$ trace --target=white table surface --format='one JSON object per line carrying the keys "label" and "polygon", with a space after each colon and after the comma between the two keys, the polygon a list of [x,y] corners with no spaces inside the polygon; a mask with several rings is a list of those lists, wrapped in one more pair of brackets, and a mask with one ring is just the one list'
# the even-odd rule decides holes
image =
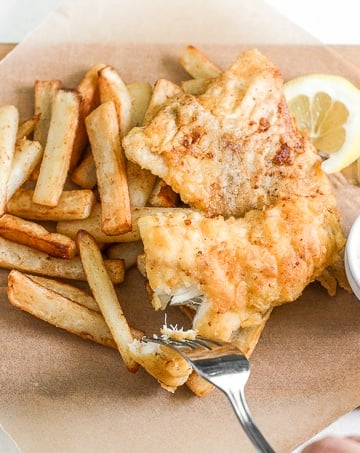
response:
{"label": "white table surface", "polygon": [[[357,0],[343,0],[339,1],[331,0],[265,0],[269,4],[323,43],[330,44],[360,45],[360,32]],[[47,14],[59,4],[61,0],[0,0],[0,42],[16,43],[22,40],[39,24],[46,18]],[[360,409],[344,416],[316,436],[318,438],[328,435],[342,436],[352,434],[360,435]],[[16,451],[11,441],[0,428],[0,453],[12,453]],[[300,452],[302,448],[298,448],[294,453]]]}

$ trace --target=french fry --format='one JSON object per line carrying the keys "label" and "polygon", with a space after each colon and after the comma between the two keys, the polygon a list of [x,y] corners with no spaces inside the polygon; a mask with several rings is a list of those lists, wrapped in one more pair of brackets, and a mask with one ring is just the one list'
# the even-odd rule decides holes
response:
{"label": "french fry", "polygon": [[83,77],[77,86],[77,90],[81,96],[81,109],[84,116],[85,117],[100,104],[100,99],[98,81],[99,76],[98,75],[99,71],[103,69],[106,65],[102,63],[97,63],[88,70]]}
{"label": "french fry", "polygon": [[165,183],[162,179],[158,178],[154,186],[151,194],[148,200],[148,205],[155,207],[176,207],[179,203],[179,194],[173,191],[171,187]]}
{"label": "french fry", "polygon": [[7,186],[7,200],[9,200],[18,189],[28,180],[35,169],[40,163],[43,153],[43,149],[40,143],[36,141],[32,141],[25,138],[16,141],[16,145]]}
{"label": "french fry", "polygon": [[197,396],[199,397],[203,397],[207,395],[212,392],[215,388],[215,386],[206,380],[196,373],[193,370],[186,382],[187,387]]}
{"label": "french fry", "polygon": [[[139,272],[145,279],[146,277],[146,258],[145,253],[139,253],[137,257],[137,261],[136,265]],[[148,286],[147,291],[149,294],[150,287],[149,288]],[[149,295],[152,297],[152,296],[150,293]]]}
{"label": "french fry", "polygon": [[44,205],[40,205],[33,202],[33,195],[34,191],[31,189],[18,189],[8,202],[6,209],[8,213],[31,220],[47,220],[52,221],[65,220],[84,219],[89,216],[96,201],[96,197],[92,191],[84,189],[80,190],[75,190],[63,191],[61,195],[57,206],[53,207],[49,207]]}
{"label": "french fry", "polygon": [[161,78],[156,82],[150,102],[147,110],[144,117],[143,124],[145,125],[149,124],[156,115],[160,109],[168,100],[181,93],[182,93],[182,89],[174,83],[166,79]]}
{"label": "french fry", "polygon": [[18,128],[17,135],[17,141],[22,140],[20,139],[27,138],[32,134],[33,134],[35,127],[39,120],[40,116],[41,115],[35,115],[27,120],[26,120],[21,123]]}
{"label": "french fry", "polygon": [[119,125],[120,132],[121,136],[126,135],[129,130],[131,125],[132,103],[130,95],[126,85],[117,71],[112,66],[106,66],[99,71],[99,87],[101,104],[110,101],[114,103],[116,109]]}
{"label": "french fry", "polygon": [[101,314],[95,311],[89,309],[61,295],[42,285],[29,275],[23,274],[18,271],[14,270],[9,273],[8,280],[8,288],[7,292],[9,301],[12,305],[35,316],[36,317],[57,327],[64,329],[85,339],[90,340],[109,347],[116,348],[116,345],[108,328]]}
{"label": "french fry", "polygon": [[101,228],[101,207],[100,203],[97,203],[92,210],[90,215],[87,219],[79,220],[59,221],[56,227],[56,231],[69,237],[75,239],[78,230],[83,229],[89,232],[95,239],[99,243],[129,242],[138,241],[141,239],[138,227],[138,219],[146,215],[151,215],[162,212],[170,213],[172,209],[175,213],[181,209],[185,213],[190,211],[186,208],[169,208],[147,207],[137,207],[131,208],[132,222],[132,229],[130,232],[118,235],[111,236],[104,234]]}
{"label": "french fry", "polygon": [[89,147],[84,156],[78,166],[74,170],[71,176],[71,180],[76,184],[84,189],[92,189],[97,185],[96,169],[95,164],[91,150]]}
{"label": "french fry", "polygon": [[120,143],[119,128],[115,106],[113,102],[109,101],[102,104],[91,113],[86,119],[86,126],[91,146],[95,164],[97,180],[101,201],[102,219],[101,223],[103,232],[108,235],[114,235],[124,233],[131,231],[131,220],[130,201],[126,173],[125,159],[123,150]]}
{"label": "french fry", "polygon": [[131,116],[130,125],[129,129],[136,126],[142,126],[144,118],[149,105],[152,94],[152,87],[147,83],[135,82],[127,85],[127,89],[129,93],[131,101],[132,108],[131,109]]}
{"label": "french fry", "polygon": [[39,118],[34,127],[33,139],[41,144],[43,148],[45,148],[52,114],[52,104],[55,96],[61,86],[61,80],[36,80],[34,86],[34,116]]}
{"label": "french fry", "polygon": [[190,46],[185,47],[181,54],[180,53],[179,61],[182,67],[195,79],[212,78],[216,77],[221,74],[222,71],[200,51],[200,50],[193,46],[189,45]]}
{"label": "french fry", "polygon": [[181,82],[181,87],[184,91],[185,92],[196,96],[204,93],[212,82],[213,82],[213,79],[209,78],[204,78],[200,79],[191,79]]}
{"label": "french fry", "polygon": [[65,259],[69,259],[75,256],[76,250],[76,245],[74,241],[66,236],[56,233],[50,233],[42,226],[36,223],[22,219],[22,218],[7,214],[4,214],[0,219],[0,236],[17,243],[26,245],[46,253],[52,256]]}
{"label": "french fry", "polygon": [[132,359],[129,349],[129,345],[134,339],[127,321],[120,304],[112,282],[105,267],[101,253],[94,239],[85,230],[79,230],[76,241],[80,254],[87,280],[93,295],[97,303],[117,345],[122,358],[128,370],[134,373],[138,368],[138,364]]}
{"label": "french fry", "polygon": [[[14,269],[26,272],[44,275],[57,278],[85,281],[86,279],[81,261],[79,257],[75,257],[71,259],[67,260],[51,257],[45,253],[0,237],[0,267],[7,269]],[[113,282],[116,284],[124,282],[125,266],[123,260],[105,260],[105,264]]]}
{"label": "french fry", "polygon": [[88,144],[88,138],[85,125],[85,119],[91,111],[95,109],[100,103],[98,84],[98,73],[105,65],[100,62],[89,69],[79,83],[76,88],[81,98],[80,105],[79,119],[75,136],[69,167],[70,171],[75,168]]}
{"label": "french fry", "polygon": [[46,288],[61,295],[62,296],[88,308],[89,309],[94,311],[101,312],[95,300],[92,295],[81,289],[73,285],[49,278],[37,275],[32,275],[30,277],[33,281]]}
{"label": "french fry", "polygon": [[234,343],[243,353],[243,354],[249,358],[254,350],[257,344],[261,334],[264,329],[267,322],[272,312],[272,308],[270,308],[263,316],[262,322],[260,324],[253,326],[245,327],[240,330],[239,334],[237,334]]}
{"label": "french fry", "polygon": [[143,169],[137,164],[130,161],[127,161],[126,171],[130,201],[131,206],[141,207],[146,205],[152,191],[156,177],[149,170]]}
{"label": "french fry", "polygon": [[74,90],[64,90],[60,89],[56,94],[52,106],[52,113],[47,140],[37,182],[34,193],[33,202],[52,207],[57,205],[64,187],[68,172],[79,118],[80,102],[80,95]]}
{"label": "french fry", "polygon": [[0,108],[0,217],[5,211],[7,196],[7,186],[11,170],[12,163],[15,150],[16,136],[18,128],[19,114],[17,108],[12,105],[5,105]]}
{"label": "french fry", "polygon": [[140,253],[143,253],[143,245],[142,241],[135,241],[133,242],[119,243],[112,245],[106,250],[106,254],[108,258],[113,259],[123,259],[125,263],[125,268],[126,270],[136,265],[137,263],[137,258]]}

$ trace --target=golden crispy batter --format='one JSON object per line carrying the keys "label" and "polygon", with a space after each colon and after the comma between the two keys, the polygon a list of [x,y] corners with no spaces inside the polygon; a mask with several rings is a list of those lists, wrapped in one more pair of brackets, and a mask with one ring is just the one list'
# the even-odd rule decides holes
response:
{"label": "golden crispy batter", "polygon": [[319,189],[329,191],[329,186],[318,184],[317,178],[324,178],[319,167],[319,159],[313,148],[295,129],[289,114],[282,89],[283,81],[278,69],[264,56],[255,49],[244,53],[198,97],[184,93],[178,94],[166,102],[147,126],[133,129],[124,140],[123,144],[127,157],[165,180],[181,197],[184,202],[211,215],[240,216],[251,209],[258,209],[290,194],[315,195]]}
{"label": "golden crispy batter", "polygon": [[193,320],[193,328],[203,335],[234,341],[249,355],[253,349],[273,307],[297,299],[308,284],[316,279],[324,281],[324,270],[338,260],[345,243],[334,198],[327,176],[321,170],[321,161],[311,143],[299,133],[290,117],[282,88],[283,81],[276,67],[258,51],[252,50],[243,54],[198,97],[185,93],[177,94],[166,101],[148,125],[131,131],[123,143],[128,157],[159,176],[179,194],[184,202],[197,209],[189,212],[173,212],[144,217],[138,222],[146,256],[146,274],[153,292],[152,301],[155,309],[164,309],[172,296],[176,296],[178,302],[201,295],[203,299]]}
{"label": "golden crispy batter", "polygon": [[308,284],[321,274],[324,268],[335,261],[344,243],[336,212],[325,207],[327,200],[324,196],[312,197],[293,196],[290,200],[280,202],[263,210],[251,210],[242,218],[208,218],[197,212],[188,215],[175,213],[144,217],[138,222],[146,253],[146,270],[150,285],[155,291],[154,302],[160,309],[162,300],[187,288],[195,287],[206,297],[193,321],[193,327],[202,334],[227,340],[242,327],[258,325],[271,307],[296,300]]}

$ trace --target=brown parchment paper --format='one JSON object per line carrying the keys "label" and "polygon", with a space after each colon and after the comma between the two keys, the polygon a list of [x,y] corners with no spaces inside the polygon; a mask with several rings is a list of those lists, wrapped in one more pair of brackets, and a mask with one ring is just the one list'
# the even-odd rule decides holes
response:
{"label": "brown parchment paper", "polygon": [[[126,372],[116,351],[87,342],[46,324],[10,306],[6,296],[7,272],[0,269],[0,422],[16,441],[23,452],[166,452],[253,452],[224,396],[218,390],[202,400],[194,396],[184,386],[173,395],[162,390],[156,382],[142,370],[133,375]],[[93,10],[84,7],[86,2],[69,2],[23,43],[0,65],[0,103],[11,102],[19,106],[23,118],[32,113],[32,92],[34,79],[61,78],[65,86],[74,86],[86,69],[99,60],[115,66],[127,82],[146,81],[153,83],[159,76],[178,81],[186,77],[176,60],[184,42],[198,45],[220,66],[225,67],[242,50],[255,45],[277,64],[287,79],[308,72],[330,72],[344,75],[360,86],[360,76],[356,67],[333,50],[317,44],[294,26],[287,24],[287,33],[280,38],[275,34],[284,21],[260,2],[238,2],[234,12],[235,2],[230,1],[223,15],[231,17],[241,13],[239,33],[233,23],[233,38],[226,32],[226,40],[215,42],[219,32],[213,28],[215,36],[208,29],[208,35],[188,33],[177,24],[179,36],[172,34],[170,43],[159,37],[150,40],[147,34],[142,41],[138,29],[133,40],[114,29],[114,35],[120,34],[122,40],[110,39],[111,32],[97,40],[96,28],[92,27],[90,37],[86,25],[80,26],[82,13],[85,21],[90,10],[104,22],[112,11],[105,12],[101,2],[87,2],[97,6]],[[320,286],[315,284],[308,287],[297,302],[280,307],[274,311],[251,359],[252,374],[246,390],[248,402],[256,422],[277,452],[289,451],[344,414],[360,405],[360,303],[351,295],[340,290],[335,298],[330,298]],[[125,311],[132,323],[150,333],[157,331],[164,319],[163,313],[154,313],[147,299],[142,278],[133,269],[118,290]],[[174,310],[168,314],[168,322],[186,323],[185,319]],[[264,39],[260,43],[261,32],[252,29],[257,24],[271,24],[272,30],[264,30]],[[354,208],[340,199],[339,204],[345,215],[353,213]],[[121,15],[118,8],[116,17],[120,24],[128,23]],[[125,2],[127,15],[134,14],[133,7]],[[266,41],[266,36],[276,36],[275,40]],[[360,49],[353,49],[356,56],[360,55]],[[210,11],[215,3],[209,2]],[[136,22],[133,15],[129,23]],[[182,5],[191,6],[186,0]],[[153,6],[159,8],[159,0]]]}

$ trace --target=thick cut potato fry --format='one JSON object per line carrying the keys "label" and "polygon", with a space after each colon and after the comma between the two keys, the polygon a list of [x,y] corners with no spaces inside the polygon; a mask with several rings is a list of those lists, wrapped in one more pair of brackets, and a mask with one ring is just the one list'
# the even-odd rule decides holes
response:
{"label": "thick cut potato fry", "polygon": [[88,70],[83,77],[77,86],[77,90],[81,96],[81,110],[85,117],[100,104],[100,99],[98,81],[99,76],[98,75],[99,71],[103,69],[106,65],[102,63],[97,63]]}
{"label": "thick cut potato fry", "polygon": [[33,139],[37,141],[45,148],[52,114],[52,104],[55,96],[61,86],[61,80],[36,80],[34,87],[34,115],[39,118],[34,127]]}
{"label": "thick cut potato fry", "polygon": [[43,149],[40,143],[36,141],[27,140],[25,137],[16,142],[16,145],[8,181],[7,186],[7,200],[9,200],[13,195],[31,176],[31,175],[40,162],[43,154]]}
{"label": "thick cut potato fry", "polygon": [[89,69],[81,80],[76,88],[81,97],[79,119],[76,132],[69,168],[71,171],[75,168],[88,144],[88,138],[85,125],[85,117],[100,104],[98,84],[98,71],[106,66],[100,62]]}
{"label": "thick cut potato fry", "polygon": [[151,85],[147,83],[135,82],[127,85],[127,89],[130,95],[132,106],[131,113],[130,130],[132,127],[141,126],[143,123],[144,117],[149,105],[152,94],[152,89]]}
{"label": "thick cut potato fry", "polygon": [[[95,300],[91,296],[71,285],[62,283],[49,279],[22,273],[13,269],[9,274],[8,279],[8,297],[11,304],[18,308],[29,313],[42,320],[88,340],[91,340],[100,344],[117,349],[117,346],[107,325],[103,317],[100,312]],[[134,337],[140,339],[144,334],[141,330],[130,327],[131,332]],[[89,300],[84,303],[86,295],[96,307],[96,311],[87,305]]]}
{"label": "thick cut potato fry", "polygon": [[100,203],[97,203],[92,210],[90,216],[86,219],[81,220],[59,221],[56,228],[58,233],[64,234],[75,240],[78,230],[83,229],[89,232],[95,239],[99,243],[129,242],[138,241],[141,239],[138,227],[138,219],[147,215],[152,215],[161,212],[170,212],[171,208],[175,212],[181,210],[185,212],[189,212],[189,209],[175,208],[141,207],[137,207],[131,208],[132,222],[132,229],[130,232],[123,234],[111,236],[104,234],[101,228],[101,207]]}
{"label": "thick cut potato fry", "polygon": [[184,91],[185,92],[196,96],[204,93],[212,82],[213,82],[213,79],[208,78],[206,79],[191,79],[181,82],[181,87]]}
{"label": "thick cut potato fry", "polygon": [[[44,275],[52,277],[85,281],[86,279],[81,261],[79,257],[75,257],[71,259],[67,260],[51,257],[45,253],[0,237],[0,267],[8,269],[16,269],[21,271]],[[112,280],[115,284],[124,282],[125,270],[125,263],[121,260],[105,260],[105,265]]]}
{"label": "thick cut potato fry", "polygon": [[110,101],[102,104],[91,113],[86,119],[86,126],[91,146],[95,164],[98,187],[101,201],[102,219],[102,229],[105,234],[113,235],[125,233],[131,230],[131,220],[130,201],[126,173],[125,156],[120,141],[118,121],[114,102]]}
{"label": "thick cut potato fry", "polygon": [[207,395],[212,392],[215,388],[215,386],[206,380],[196,373],[193,370],[186,382],[187,387],[197,396],[199,397],[203,397]]}
{"label": "thick cut potato fry", "polygon": [[18,128],[19,116],[17,108],[12,105],[5,105],[0,108],[0,217],[5,211],[7,199],[7,186],[10,175],[13,158],[15,151],[16,136]]}
{"label": "thick cut potato fry", "polygon": [[109,329],[102,315],[98,312],[92,310],[81,305],[41,284],[30,275],[23,274],[18,271],[14,270],[9,273],[8,280],[8,298],[11,304],[18,308],[31,314],[40,319],[86,339],[96,342],[109,347],[117,348]]}
{"label": "thick cut potato fry", "polygon": [[106,254],[108,258],[113,259],[123,259],[125,263],[125,269],[129,269],[137,264],[137,258],[139,254],[143,253],[144,250],[142,241],[136,241],[132,242],[127,242],[119,243],[112,245],[106,250]]}
{"label": "thick cut potato fry", "polygon": [[75,190],[63,191],[60,197],[58,205],[54,207],[50,207],[33,203],[33,195],[34,191],[30,189],[18,189],[7,204],[7,212],[17,216],[32,220],[48,220],[50,221],[84,219],[90,215],[92,208],[95,204],[96,200],[95,194],[90,190]]}
{"label": "thick cut potato fry", "polygon": [[52,279],[37,275],[31,275],[31,279],[35,282],[44,287],[48,289],[61,295],[62,296],[88,308],[89,309],[94,311],[101,312],[93,296],[89,294],[85,291],[77,287],[67,283],[57,280]]}
{"label": "thick cut potato fry", "polygon": [[58,233],[50,233],[42,226],[36,223],[8,214],[4,214],[0,219],[0,236],[17,243],[26,245],[30,247],[44,252],[52,256],[65,259],[69,259],[75,256],[76,250],[76,245],[74,241],[66,236]]}
{"label": "thick cut potato fry", "polygon": [[59,90],[55,96],[52,107],[52,113],[47,140],[38,178],[35,188],[33,202],[47,206],[55,206],[58,204],[68,173],[80,112],[80,95],[74,90]]}
{"label": "thick cut potato fry", "polygon": [[91,150],[89,147],[84,156],[78,166],[74,170],[71,176],[71,180],[76,184],[84,189],[92,189],[97,185],[96,169],[95,164]]}
{"label": "thick cut potato fry", "polygon": [[147,110],[144,117],[143,124],[145,125],[149,124],[156,115],[162,106],[170,99],[179,94],[183,92],[179,86],[172,82],[166,79],[161,78],[156,82],[150,102]]}
{"label": "thick cut potato fry", "polygon": [[33,134],[35,127],[39,120],[40,116],[41,115],[34,115],[33,117],[26,120],[21,123],[18,128],[17,135],[17,141],[26,138],[32,134]]}
{"label": "thick cut potato fry", "polygon": [[107,66],[99,71],[99,87],[101,104],[110,101],[114,103],[116,109],[119,125],[120,133],[122,137],[127,134],[131,126],[132,102],[129,92],[126,85],[117,71],[112,66]]}
{"label": "thick cut potato fry", "polygon": [[185,47],[180,56],[179,61],[182,67],[195,79],[212,78],[216,77],[221,74],[222,71],[201,52],[200,50],[193,46],[189,45],[190,46]]}
{"label": "thick cut potato fry", "polygon": [[127,321],[120,304],[114,287],[105,267],[101,253],[94,239],[85,230],[80,230],[77,235],[77,243],[87,280],[93,295],[98,304],[106,322],[118,347],[119,351],[128,370],[134,372],[138,369],[138,364],[132,359],[129,349],[129,345],[134,339]]}
{"label": "thick cut potato fry", "polygon": [[152,192],[148,200],[149,206],[158,207],[176,207],[179,203],[180,198],[178,194],[168,185],[161,179],[159,178],[154,185]]}
{"label": "thick cut potato fry", "polygon": [[126,166],[126,170],[128,186],[130,201],[131,206],[141,207],[146,205],[152,191],[156,178],[149,170],[143,169],[137,164],[130,161],[128,161]]}

